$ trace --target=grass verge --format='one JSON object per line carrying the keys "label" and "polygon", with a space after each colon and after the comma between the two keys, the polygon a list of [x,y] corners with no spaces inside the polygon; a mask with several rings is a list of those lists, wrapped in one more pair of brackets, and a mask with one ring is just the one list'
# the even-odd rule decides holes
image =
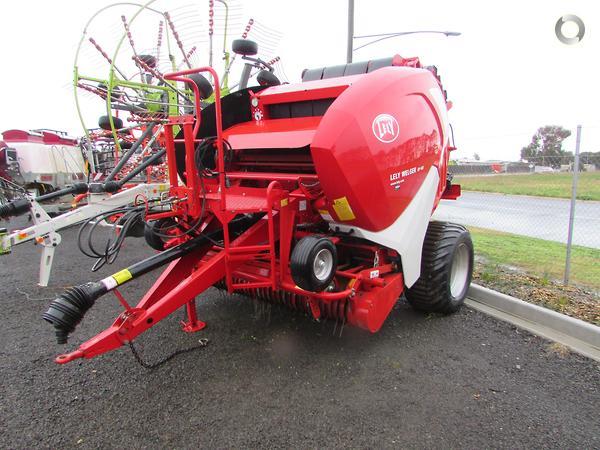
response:
{"label": "grass verge", "polygon": [[[530,174],[508,175],[504,174],[485,176],[455,176],[454,182],[461,185],[463,190],[521,195],[563,198],[570,198],[572,187],[572,173],[552,173],[548,174]],[[577,199],[582,200],[593,200],[600,201],[600,171],[579,173]]]}
{"label": "grass verge", "polygon": [[565,260],[565,245],[558,243],[500,232],[470,227],[476,254],[476,264],[474,272],[475,282],[523,300],[538,304],[596,324],[600,324],[600,250],[576,246],[572,248],[571,276],[572,286],[562,286]]}
{"label": "grass verge", "polygon": [[[469,227],[473,240],[476,252],[484,257],[493,264],[501,264],[518,268],[526,272],[537,274],[543,279],[561,281],[564,275],[566,252],[566,246],[561,243],[473,227]],[[600,250],[578,246],[572,246],[571,281],[576,284],[600,291]]]}

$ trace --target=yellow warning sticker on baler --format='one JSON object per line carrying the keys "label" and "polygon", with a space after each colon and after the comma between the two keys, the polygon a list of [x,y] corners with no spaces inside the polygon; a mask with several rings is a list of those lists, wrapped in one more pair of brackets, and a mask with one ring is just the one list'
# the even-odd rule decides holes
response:
{"label": "yellow warning sticker on baler", "polygon": [[282,199],[280,203],[280,206],[283,207],[287,206],[289,202],[288,198],[284,198],[286,199]]}
{"label": "yellow warning sticker on baler", "polygon": [[346,196],[333,200],[333,207],[339,219],[343,221],[347,221],[355,219],[355,216],[352,210],[346,197]]}
{"label": "yellow warning sticker on baler", "polygon": [[132,279],[132,275],[128,269],[124,269],[112,275],[112,278],[116,281],[118,285],[120,285],[126,282],[131,279]]}

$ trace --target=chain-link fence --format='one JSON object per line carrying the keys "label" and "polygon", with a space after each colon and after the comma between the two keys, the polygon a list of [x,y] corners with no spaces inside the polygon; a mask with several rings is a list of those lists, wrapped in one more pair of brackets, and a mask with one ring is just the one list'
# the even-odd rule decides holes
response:
{"label": "chain-link fence", "polygon": [[[525,162],[472,162],[455,164],[449,168],[454,177],[453,182],[462,186],[462,196],[456,201],[442,201],[435,214],[436,219],[452,221],[463,224],[471,229],[479,261],[483,264],[498,265],[548,281],[579,286],[596,294],[600,293],[600,162],[588,155],[582,154],[578,164],[579,170],[575,172],[576,162],[574,156],[537,157]],[[578,183],[574,193],[574,177]],[[569,240],[572,245],[568,251]]]}
{"label": "chain-link fence", "polygon": [[[530,158],[526,161],[485,161],[451,162],[450,170],[455,176],[468,175],[518,174],[541,173],[572,173],[574,164],[574,155],[562,155],[560,156],[538,156]],[[595,153],[585,153],[580,156],[579,172],[583,172],[600,170],[600,152]]]}

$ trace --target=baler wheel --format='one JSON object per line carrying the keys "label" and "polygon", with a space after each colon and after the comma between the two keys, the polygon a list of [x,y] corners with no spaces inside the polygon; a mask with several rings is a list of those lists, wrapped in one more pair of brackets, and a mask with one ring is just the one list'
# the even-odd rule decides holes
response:
{"label": "baler wheel", "polygon": [[302,289],[313,292],[318,292],[322,291],[329,286],[335,274],[337,266],[337,253],[335,245],[327,238],[312,236],[307,236],[299,240],[293,250],[291,255],[290,262],[291,275],[296,284]]}
{"label": "baler wheel", "polygon": [[423,247],[420,277],[414,285],[406,291],[407,300],[416,309],[427,312],[447,313],[453,313],[459,310],[464,302],[472,278],[473,262],[473,246],[469,231],[461,225],[447,222],[441,222],[431,221],[428,227]]}

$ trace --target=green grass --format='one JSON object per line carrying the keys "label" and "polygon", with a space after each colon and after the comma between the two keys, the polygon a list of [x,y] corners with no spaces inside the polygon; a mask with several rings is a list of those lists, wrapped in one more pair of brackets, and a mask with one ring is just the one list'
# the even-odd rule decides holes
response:
{"label": "green grass", "polygon": [[[475,253],[481,255],[490,263],[514,266],[547,282],[551,280],[562,280],[564,275],[566,248],[564,244],[506,233],[472,227],[469,227],[474,244]],[[600,291],[600,250],[577,246],[572,246],[571,281],[577,284]]]}
{"label": "green grass", "polygon": [[[503,174],[486,176],[470,176],[456,175],[453,183],[461,184],[463,190],[500,193],[519,195],[529,195],[547,197],[570,198],[572,187],[572,173],[551,173],[547,174],[530,174],[508,175]],[[595,200],[600,201],[600,171],[595,172],[584,172],[579,174],[577,198],[581,200]]]}

